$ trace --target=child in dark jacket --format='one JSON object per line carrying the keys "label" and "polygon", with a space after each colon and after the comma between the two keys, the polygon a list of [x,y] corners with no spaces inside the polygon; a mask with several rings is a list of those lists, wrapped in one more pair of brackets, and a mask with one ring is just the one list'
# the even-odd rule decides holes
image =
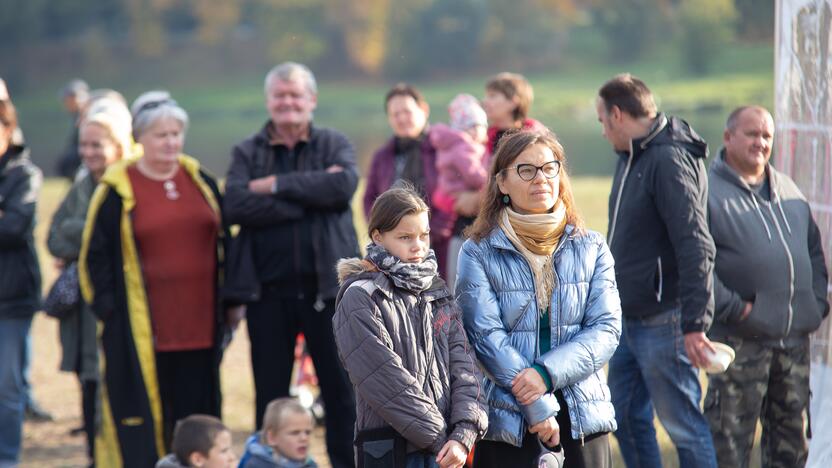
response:
{"label": "child in dark jacket", "polygon": [[314,428],[314,419],[308,410],[296,399],[287,397],[275,399],[268,404],[264,413],[262,430],[250,436],[246,443],[245,451],[238,468],[317,468],[317,464],[312,459],[309,454],[309,445],[312,432]]}
{"label": "child in dark jacket", "polygon": [[232,440],[230,430],[217,418],[213,416],[196,414],[187,417],[179,421],[174,430],[172,445],[172,453],[158,461],[155,468],[184,468],[189,467],[212,468],[233,468],[236,461],[236,457],[232,450]]}
{"label": "child in dark jacket", "polygon": [[358,467],[369,465],[398,467],[417,462],[420,467],[461,467],[475,441],[483,435],[487,427],[487,414],[480,386],[480,374],[461,322],[459,310],[444,283],[438,276],[435,256],[429,245],[428,206],[411,188],[393,188],[379,196],[371,210],[368,232],[372,240],[365,258],[343,259],[338,266],[341,288],[337,300],[333,325],[338,351],[355,389],[356,399],[356,442]]}

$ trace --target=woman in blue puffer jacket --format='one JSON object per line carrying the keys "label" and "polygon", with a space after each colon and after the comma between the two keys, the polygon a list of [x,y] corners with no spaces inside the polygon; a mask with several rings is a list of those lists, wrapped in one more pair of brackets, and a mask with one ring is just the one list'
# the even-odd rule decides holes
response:
{"label": "woman in blue puffer jacket", "polygon": [[620,302],[614,275],[614,261],[601,234],[585,230],[576,210],[567,173],[563,148],[554,135],[547,132],[522,131],[504,135],[494,156],[484,202],[475,224],[466,232],[469,238],[460,252],[456,295],[463,312],[465,327],[485,375],[484,388],[489,406],[489,430],[475,450],[474,467],[533,467],[541,449],[538,439],[549,447],[562,446],[568,467],[611,467],[609,433],[617,428],[603,368],[618,345],[621,329]]}

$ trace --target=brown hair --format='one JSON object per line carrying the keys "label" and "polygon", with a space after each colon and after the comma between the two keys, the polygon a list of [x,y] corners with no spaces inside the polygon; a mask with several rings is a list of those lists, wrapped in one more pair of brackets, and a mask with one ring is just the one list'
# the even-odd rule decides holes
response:
{"label": "brown hair", "polygon": [[543,145],[551,149],[556,159],[561,165],[559,176],[559,198],[565,206],[567,223],[572,225],[579,230],[583,230],[584,224],[575,204],[566,165],[566,156],[562,146],[554,134],[547,130],[517,130],[508,132],[499,141],[489,172],[489,178],[484,197],[479,213],[473,225],[466,229],[465,235],[478,242],[489,235],[498,224],[502,211],[506,206],[502,200],[503,195],[500,191],[497,182],[497,177],[503,177],[503,171],[507,168],[518,158],[520,154],[532,145]]}
{"label": "brown hair", "polygon": [[604,102],[605,107],[608,114],[614,105],[624,112],[635,118],[648,117],[654,117],[657,112],[657,107],[654,100],[653,94],[644,82],[638,78],[628,73],[624,73],[615,76],[604,84],[600,89],[598,95]]}
{"label": "brown hair", "polygon": [[384,102],[385,106],[385,112],[387,112],[387,108],[391,99],[397,96],[404,96],[413,98],[419,106],[424,106],[426,102],[423,96],[416,88],[409,84],[401,82],[395,85],[386,93]]}
{"label": "brown hair", "polygon": [[429,212],[429,208],[413,187],[406,185],[392,188],[382,193],[375,201],[370,212],[368,226],[368,233],[371,238],[374,231],[378,230],[381,233],[389,232],[397,226],[403,217],[412,214],[416,214],[424,212]]}
{"label": "brown hair", "polygon": [[173,433],[172,450],[179,462],[186,466],[190,466],[190,456],[195,452],[207,456],[214,445],[214,441],[219,433],[230,430],[219,419],[211,415],[193,414],[181,420],[177,423]]}
{"label": "brown hair", "polygon": [[16,110],[11,100],[2,100],[0,103],[0,121],[8,130],[10,139],[15,129],[17,128],[18,122]]}
{"label": "brown hair", "polygon": [[486,82],[485,89],[501,93],[509,99],[517,98],[517,106],[514,110],[513,117],[516,121],[524,119],[528,116],[534,97],[533,91],[532,87],[525,77],[519,74],[507,72],[502,72],[492,77]]}

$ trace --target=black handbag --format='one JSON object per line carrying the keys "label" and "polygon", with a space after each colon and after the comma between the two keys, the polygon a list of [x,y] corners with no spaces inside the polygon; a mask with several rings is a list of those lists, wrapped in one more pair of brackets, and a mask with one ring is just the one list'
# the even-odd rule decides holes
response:
{"label": "black handbag", "polygon": [[51,287],[44,301],[43,307],[46,314],[52,317],[60,319],[68,316],[80,308],[81,302],[80,288],[77,263],[73,262],[62,270],[60,274]]}
{"label": "black handbag", "polygon": [[407,441],[392,428],[382,428],[359,431],[356,437],[355,443],[357,450],[357,468],[405,468],[406,449]]}

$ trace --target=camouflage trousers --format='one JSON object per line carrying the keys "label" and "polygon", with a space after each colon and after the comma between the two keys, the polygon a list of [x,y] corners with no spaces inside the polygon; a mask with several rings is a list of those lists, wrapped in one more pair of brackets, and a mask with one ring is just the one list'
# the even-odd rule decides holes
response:
{"label": "camouflage trousers", "polygon": [[709,375],[709,386],[704,405],[704,412],[711,428],[719,467],[748,468],[758,417],[762,423],[761,458],[763,467],[795,468],[804,466],[808,455],[809,357],[809,338],[801,345],[785,349],[780,349],[734,338],[722,340],[736,351],[735,361],[724,374]]}

